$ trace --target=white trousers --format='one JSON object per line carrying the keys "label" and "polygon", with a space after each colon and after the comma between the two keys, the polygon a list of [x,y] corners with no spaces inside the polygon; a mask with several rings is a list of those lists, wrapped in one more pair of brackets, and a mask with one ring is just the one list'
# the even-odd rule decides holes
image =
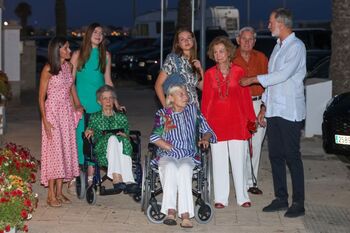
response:
{"label": "white trousers", "polygon": [[[252,139],[252,148],[253,150],[252,163],[254,175],[258,180],[259,161],[260,163],[261,150],[266,130],[266,128],[258,126],[257,131],[253,136]],[[248,154],[246,162],[246,169],[245,169],[247,173],[247,181],[246,188],[253,187],[253,183],[252,174],[251,168],[250,155]],[[260,110],[260,106],[262,102],[261,100],[255,100],[257,101],[253,101],[253,105],[256,116],[257,116]],[[248,151],[249,153],[249,149],[248,147]]]}
{"label": "white trousers", "polygon": [[113,179],[113,173],[117,173],[121,175],[123,180],[123,182],[128,183],[136,183],[135,182],[132,171],[132,161],[131,157],[122,153],[123,151],[123,146],[122,142],[119,142],[116,136],[111,136],[108,140],[107,150],[107,154],[106,155],[108,163],[107,176],[112,179]]}
{"label": "white trousers", "polygon": [[212,144],[211,145],[212,158],[213,168],[213,175],[214,195],[215,203],[220,203],[226,206],[228,205],[229,192],[230,188],[229,175],[229,158],[231,163],[234,185],[236,193],[237,204],[241,205],[246,202],[250,202],[249,196],[246,187],[246,180],[245,163],[247,155],[248,145],[247,140],[230,140],[228,141],[222,141]]}
{"label": "white trousers", "polygon": [[161,212],[167,215],[168,213],[168,209],[176,209],[176,201],[178,196],[178,214],[180,218],[182,213],[189,213],[190,218],[194,217],[194,208],[192,192],[192,177],[193,173],[194,163],[191,158],[176,159],[171,157],[162,157],[159,161],[159,173],[163,191],[163,196],[162,203]]}

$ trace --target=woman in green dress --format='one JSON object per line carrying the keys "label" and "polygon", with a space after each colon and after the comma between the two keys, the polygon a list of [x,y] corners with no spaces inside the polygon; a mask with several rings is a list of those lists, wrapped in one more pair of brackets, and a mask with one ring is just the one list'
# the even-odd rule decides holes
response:
{"label": "woman in green dress", "polygon": [[[83,111],[84,108],[87,113],[92,113],[101,110],[101,106],[97,103],[96,96],[96,91],[102,86],[106,84],[113,87],[113,84],[111,78],[111,56],[106,50],[104,42],[103,27],[97,23],[92,23],[87,29],[80,49],[73,53],[71,60],[73,67],[73,75],[75,86],[73,93],[74,103],[78,103],[77,109]],[[81,119],[76,130],[77,147],[78,151],[79,164],[84,164],[83,145],[82,137],[81,136],[84,131],[84,119]],[[91,166],[89,166],[88,175],[90,179],[92,178],[93,170]],[[120,109],[120,105],[116,99],[114,103],[117,109]]]}
{"label": "woman in green dress", "polygon": [[[113,180],[114,189],[120,192],[126,189],[128,193],[136,192],[137,184],[135,183],[132,171],[132,161],[131,157],[132,153],[132,146],[128,136],[129,132],[129,124],[125,114],[114,112],[113,108],[116,96],[114,88],[108,85],[105,85],[98,89],[96,95],[97,95],[98,103],[102,106],[102,110],[91,114],[87,128],[84,135],[88,138],[92,137],[95,144],[94,151],[100,166],[108,167],[107,172],[107,176]],[[121,131],[112,133],[113,132],[105,133],[104,131],[109,130],[113,130],[116,129],[121,129]]]}

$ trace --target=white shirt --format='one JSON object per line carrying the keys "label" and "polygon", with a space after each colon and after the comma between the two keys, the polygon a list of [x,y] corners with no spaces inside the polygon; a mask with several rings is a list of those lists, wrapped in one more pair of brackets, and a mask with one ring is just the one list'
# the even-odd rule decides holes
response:
{"label": "white shirt", "polygon": [[306,74],[306,51],[304,43],[293,34],[292,32],[288,37],[284,39],[280,46],[280,39],[278,39],[270,58],[268,66],[268,74],[262,75],[258,75],[257,78],[261,85],[266,88],[263,94],[262,99],[266,106],[266,117],[281,117],[290,121],[302,121],[305,117],[305,104],[304,85],[303,80]]}

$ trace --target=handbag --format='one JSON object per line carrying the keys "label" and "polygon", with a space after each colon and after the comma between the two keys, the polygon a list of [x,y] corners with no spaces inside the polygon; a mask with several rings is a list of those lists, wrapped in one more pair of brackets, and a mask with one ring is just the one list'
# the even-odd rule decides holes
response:
{"label": "handbag", "polygon": [[167,77],[163,84],[163,92],[166,93],[169,88],[170,87],[174,85],[180,85],[185,83],[185,81],[179,71],[180,69],[179,58],[177,54],[175,57],[175,65],[176,71]]}

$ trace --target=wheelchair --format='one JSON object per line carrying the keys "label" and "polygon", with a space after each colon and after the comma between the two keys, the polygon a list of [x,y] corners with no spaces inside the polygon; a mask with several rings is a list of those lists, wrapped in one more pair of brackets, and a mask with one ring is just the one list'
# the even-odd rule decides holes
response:
{"label": "wheelchair", "polygon": [[[159,175],[158,166],[151,162],[156,156],[157,146],[149,142],[148,147],[148,153],[145,158],[143,171],[141,205],[141,209],[145,214],[149,222],[157,224],[161,224],[167,215],[160,212],[161,208],[161,202],[157,201],[156,197],[162,194],[162,189]],[[211,175],[209,163],[209,159],[207,155],[207,151],[202,151],[201,149],[200,158],[201,164],[195,166],[192,180],[193,182],[192,194],[196,197],[194,209],[195,218],[198,223],[203,224],[210,222],[214,213],[212,206],[210,205],[211,187],[210,177]]]}
{"label": "wheelchair", "polygon": [[[88,140],[82,132],[83,143],[84,165],[81,166],[80,173],[79,177],[76,178],[76,191],[78,199],[82,199],[86,198],[87,203],[93,205],[96,203],[97,195],[98,194],[102,196],[106,195],[110,195],[119,194],[113,187],[108,189],[102,184],[107,180],[111,180],[106,174],[101,178],[101,169],[106,169],[106,167],[100,167],[96,156],[94,152],[94,145],[91,140]],[[141,164],[141,135],[140,131],[136,130],[130,130],[129,137],[133,148],[132,157],[132,169],[137,186],[137,191],[132,193],[128,193],[125,189],[124,193],[132,196],[134,201],[140,202],[141,198],[142,167]],[[92,182],[89,186],[87,172],[88,165],[92,165],[94,168],[94,173]],[[90,116],[90,114],[84,113],[85,124],[87,124]],[[107,130],[103,133],[108,133],[116,130]]]}

